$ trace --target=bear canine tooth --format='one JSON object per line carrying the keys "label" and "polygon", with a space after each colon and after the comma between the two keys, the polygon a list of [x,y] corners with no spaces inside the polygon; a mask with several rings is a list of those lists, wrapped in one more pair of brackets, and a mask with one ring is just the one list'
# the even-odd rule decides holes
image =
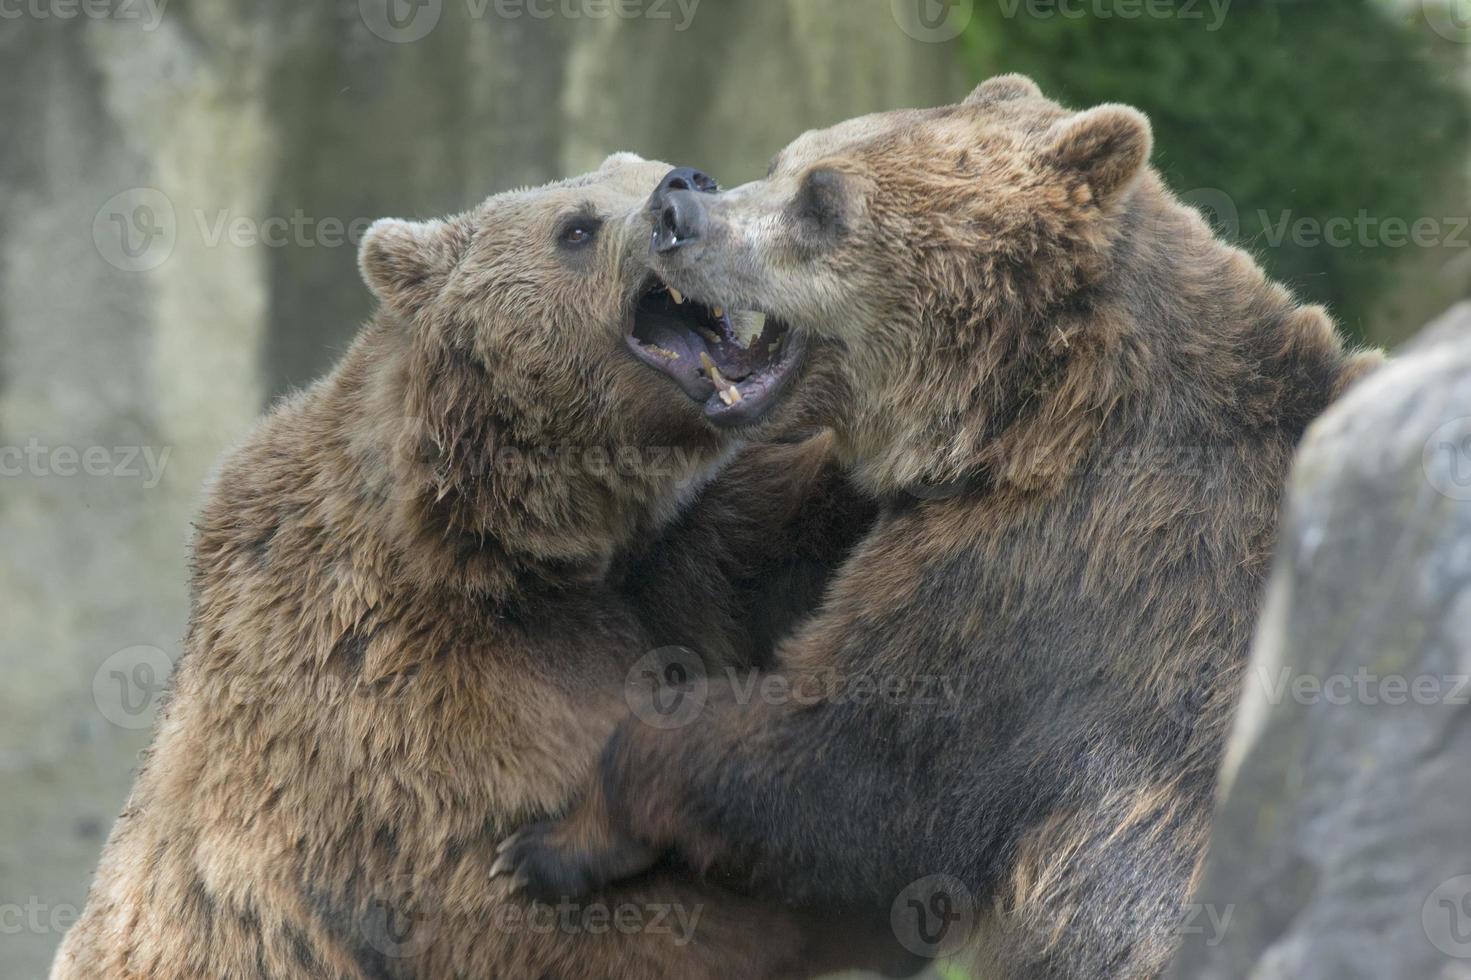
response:
{"label": "bear canine tooth", "polygon": [[712,315],[718,319],[724,317],[724,307],[716,306],[712,308]]}
{"label": "bear canine tooth", "polygon": [[720,371],[707,352],[701,352],[700,356],[702,364],[716,388],[723,394],[726,389],[733,389],[733,385],[721,375]]}
{"label": "bear canine tooth", "polygon": [[682,293],[672,286],[668,287],[669,294],[677,305],[683,304],[684,300]]}

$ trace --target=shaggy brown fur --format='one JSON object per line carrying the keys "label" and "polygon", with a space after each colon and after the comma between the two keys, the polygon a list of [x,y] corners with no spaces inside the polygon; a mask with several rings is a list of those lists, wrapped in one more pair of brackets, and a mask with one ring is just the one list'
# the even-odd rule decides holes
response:
{"label": "shaggy brown fur", "polygon": [[1031,81],[1010,75],[984,84],[961,106],[870,116],[802,137],[780,154],[768,179],[704,200],[703,235],[655,265],[662,277],[697,301],[761,309],[833,345],[818,370],[833,378],[824,412],[857,484],[884,505],[875,527],[839,572],[820,612],[778,648],[785,680],[826,684],[819,699],[724,696],[696,725],[668,733],[628,720],[605,750],[595,787],[567,824],[533,827],[508,843],[508,863],[533,894],[558,895],[601,877],[587,868],[640,864],[627,856],[676,852],[695,865],[735,873],[789,900],[887,908],[908,884],[936,872],[958,876],[982,918],[978,954],[999,977],[1156,977],[1170,957],[1206,840],[1213,784],[1272,546],[1278,498],[1290,457],[1307,424],[1376,356],[1347,354],[1323,310],[1302,305],[1168,193],[1149,166],[1150,128],[1139,112],[1114,105],[1074,114],[1043,98]]}
{"label": "shaggy brown fur", "polygon": [[[857,955],[852,947],[832,952],[797,916],[664,875],[564,911],[537,912],[487,881],[495,843],[523,822],[560,812],[627,707],[629,667],[650,648],[698,635],[717,662],[746,667],[750,643],[730,624],[748,619],[781,568],[790,609],[809,601],[836,555],[838,533],[863,529],[864,509],[801,511],[801,499],[834,478],[827,440],[749,452],[675,520],[735,444],[709,427],[686,397],[630,357],[621,342],[633,299],[648,275],[645,198],[668,167],[620,155],[589,177],[491,199],[475,211],[437,223],[379,222],[364,239],[360,264],[383,307],[330,377],[278,406],[223,466],[209,491],[194,540],[192,613],[184,650],[147,759],[105,851],[85,912],[58,952],[53,978],[498,978],[756,978],[803,975]],[[791,537],[813,544],[792,568],[780,543]]]}

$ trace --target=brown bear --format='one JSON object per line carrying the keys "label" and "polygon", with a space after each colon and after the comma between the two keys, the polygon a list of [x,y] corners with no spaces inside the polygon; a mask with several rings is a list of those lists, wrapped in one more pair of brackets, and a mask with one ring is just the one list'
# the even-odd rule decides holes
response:
{"label": "brown bear", "polygon": [[1110,105],[1074,113],[1045,98],[1028,79],[1006,75],[981,84],[962,105],[868,116],[804,135],[778,154],[766,179],[714,196],[669,192],[659,205],[655,272],[692,300],[760,310],[794,335],[825,339],[828,381],[818,407],[856,486],[882,506],[877,522],[838,572],[819,611],[778,648],[778,682],[712,693],[698,722],[671,732],[628,718],[608,744],[582,802],[565,822],[529,827],[506,842],[498,869],[535,896],[574,894],[671,854],[792,902],[889,909],[907,944],[946,954],[963,939],[987,977],[1157,977],[1182,931],[1205,920],[1186,905],[1204,852],[1217,770],[1272,548],[1278,501],[1290,457],[1308,423],[1378,355],[1348,353],[1324,310],[1302,304],[1168,192],[1149,164],[1151,127],[1137,110]]}
{"label": "brown bear", "polygon": [[[494,197],[470,212],[437,222],[379,221],[361,242],[360,266],[381,307],[331,375],[279,404],[223,465],[208,492],[193,542],[192,610],[184,648],[152,745],[106,848],[84,914],[62,943],[53,978],[610,978],[798,977],[853,959],[855,947],[832,949],[808,918],[665,875],[581,905],[539,910],[486,884],[495,844],[521,823],[562,811],[627,705],[629,671],[648,650],[697,638],[725,664],[747,666],[751,640],[738,635],[761,607],[773,632],[786,628],[775,608],[800,609],[865,514],[821,490],[834,473],[825,439],[747,452],[707,485],[736,449],[735,435],[702,407],[729,408],[698,378],[682,390],[640,364],[632,334],[656,337],[680,327],[731,330],[732,314],[678,302],[650,275],[648,196],[670,168],[620,154],[586,177]],[[745,352],[733,342],[716,354],[734,375]]]}

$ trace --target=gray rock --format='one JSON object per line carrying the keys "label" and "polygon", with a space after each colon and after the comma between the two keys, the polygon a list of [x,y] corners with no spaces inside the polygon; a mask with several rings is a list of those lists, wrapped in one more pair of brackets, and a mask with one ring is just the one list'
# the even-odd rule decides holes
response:
{"label": "gray rock", "polygon": [[1294,470],[1274,577],[1244,687],[1244,699],[1224,774],[1213,847],[1174,975],[1190,979],[1317,980],[1471,977],[1471,604],[1471,304],[1462,304],[1435,324],[1397,360],[1359,383],[1311,429]]}

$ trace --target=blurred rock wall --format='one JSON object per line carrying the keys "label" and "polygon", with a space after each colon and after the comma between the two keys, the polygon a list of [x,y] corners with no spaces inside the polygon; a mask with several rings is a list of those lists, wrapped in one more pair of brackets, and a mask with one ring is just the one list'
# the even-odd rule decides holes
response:
{"label": "blurred rock wall", "polygon": [[58,939],[80,906],[102,841],[123,800],[186,616],[186,539],[199,488],[217,458],[278,393],[311,380],[335,360],[370,307],[355,267],[354,235],[376,216],[430,216],[468,207],[493,192],[587,169],[618,148],[703,168],[730,184],[759,175],[774,152],[802,130],[869,110],[952,101],[968,89],[950,48],[901,31],[887,0],[267,0],[13,0],[0,10],[0,508],[0,979],[42,976]]}

